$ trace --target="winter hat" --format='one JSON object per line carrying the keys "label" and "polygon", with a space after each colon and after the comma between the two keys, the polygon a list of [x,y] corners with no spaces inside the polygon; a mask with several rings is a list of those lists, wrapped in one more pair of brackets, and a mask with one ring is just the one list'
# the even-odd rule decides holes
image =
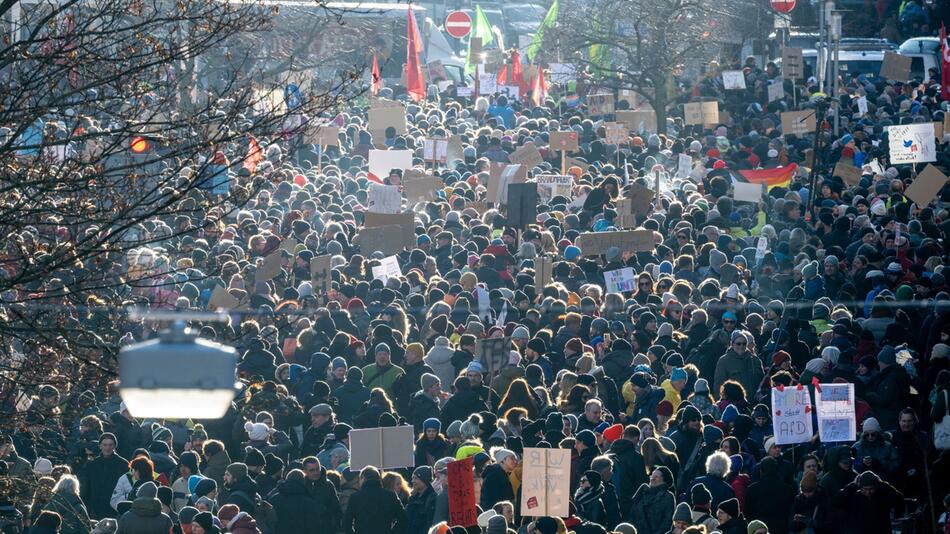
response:
{"label": "winter hat", "polygon": [[387,343],[382,342],[378,344],[377,344],[374,351],[374,354],[385,353],[391,353],[390,347]]}
{"label": "winter hat", "polygon": [[196,523],[202,527],[206,532],[219,531],[214,525],[214,516],[208,511],[197,513],[193,518],[191,522]]}
{"label": "winter hat", "polygon": [[418,467],[413,470],[412,476],[417,478],[426,484],[431,484],[433,475],[431,467],[427,465],[423,465]]}
{"label": "winter hat", "polygon": [[447,427],[446,434],[447,438],[461,438],[461,429],[462,421],[455,420]]}
{"label": "winter hat", "polygon": [[262,452],[255,448],[251,447],[247,447],[245,454],[244,463],[249,467],[262,467],[266,465],[266,461],[264,456]]}
{"label": "winter hat", "polygon": [[535,522],[535,528],[542,534],[557,534],[558,529],[558,525],[554,518],[549,517],[545,516],[543,517],[539,517]]}
{"label": "winter hat", "polygon": [[681,422],[685,423],[697,421],[702,421],[702,415],[696,407],[691,405],[687,405],[679,414],[678,418]]}
{"label": "winter hat", "polygon": [[703,483],[700,483],[692,487],[691,492],[691,502],[695,505],[708,505],[712,499],[711,493]]}
{"label": "winter hat", "polygon": [[198,509],[192,506],[185,506],[178,511],[178,516],[180,523],[184,525],[192,523],[195,516],[199,513]]}
{"label": "winter hat", "polygon": [[626,523],[620,523],[615,527],[614,531],[623,534],[637,534],[636,528],[632,524]]}
{"label": "winter hat", "polygon": [[588,448],[592,449],[596,447],[596,435],[591,431],[586,429],[577,433],[575,437],[577,441],[581,442]]}
{"label": "winter hat", "polygon": [[500,464],[510,457],[516,457],[516,454],[512,451],[503,447],[498,449],[494,449],[492,453],[495,462]]}
{"label": "winter hat", "polygon": [[263,441],[267,440],[270,434],[270,429],[265,423],[257,423],[245,422],[244,428],[247,433],[250,440],[253,441]]}
{"label": "winter hat", "polygon": [[942,343],[934,344],[931,355],[931,359],[946,359],[950,353],[950,346]]}
{"label": "winter hat", "polygon": [[818,478],[816,473],[812,471],[804,472],[800,485],[801,489],[809,489],[813,490],[818,488]]}
{"label": "winter hat", "polygon": [[429,373],[423,373],[420,379],[421,389],[425,390],[432,387],[440,382],[436,375]]}
{"label": "winter hat", "polygon": [[708,444],[712,444],[721,442],[724,436],[723,431],[718,427],[714,425],[711,424],[703,426],[703,437],[704,443]]}
{"label": "winter hat", "polygon": [[863,433],[874,432],[881,433],[881,426],[879,422],[875,417],[869,417],[863,421],[862,429]]}
{"label": "winter hat", "polygon": [[699,378],[696,382],[694,386],[694,393],[709,393],[709,384],[707,380],[703,378]]}
{"label": "winter hat", "polygon": [[512,339],[526,340],[530,339],[530,333],[527,327],[523,326],[518,326],[513,330],[511,335]]}
{"label": "winter hat", "polygon": [[482,420],[478,414],[473,414],[459,427],[460,437],[466,439],[476,438],[481,433],[479,428]]}
{"label": "winter hat", "polygon": [[97,522],[95,527],[92,531],[92,534],[114,534],[117,530],[117,523],[116,519],[112,518],[103,518]]}
{"label": "winter hat", "polygon": [[601,474],[598,472],[593,470],[585,471],[584,476],[587,479],[591,486],[595,488],[601,485],[603,481]]}
{"label": "winter hat", "polygon": [[611,443],[621,438],[623,434],[624,428],[620,423],[611,426],[604,430],[603,435],[604,439],[609,443]]}
{"label": "winter hat", "polygon": [[727,500],[720,503],[717,510],[721,510],[733,518],[737,518],[740,514],[739,509],[739,504],[737,498],[731,498]]}
{"label": "winter hat", "polygon": [[424,431],[430,428],[435,429],[438,434],[441,430],[441,423],[439,419],[435,418],[427,418],[423,423],[422,427]]}
{"label": "winter hat", "polygon": [[227,466],[226,472],[231,474],[231,476],[238,480],[241,480],[248,477],[248,465],[240,462],[234,462]]}
{"label": "winter hat", "polygon": [[881,350],[878,355],[878,361],[887,365],[894,365],[896,362],[896,352],[894,348],[889,345],[885,345]]}
{"label": "winter hat", "polygon": [[754,520],[749,522],[747,528],[747,534],[755,534],[756,531],[764,529],[768,532],[768,527],[763,521],[759,520]]}
{"label": "winter hat", "polygon": [[687,523],[692,524],[692,515],[691,510],[689,504],[682,502],[677,505],[671,520],[675,521],[682,521]]}
{"label": "winter hat", "polygon": [[765,440],[764,447],[764,451],[765,451],[767,455],[772,448],[773,447],[777,445],[775,436],[770,436]]}
{"label": "winter hat", "polygon": [[342,357],[334,357],[331,363],[331,369],[334,370],[340,368],[347,369],[347,364],[346,360]]}
{"label": "winter hat", "polygon": [[225,527],[229,527],[231,520],[235,518],[241,511],[237,505],[233,504],[226,504],[219,509],[217,517]]}
{"label": "winter hat", "polygon": [[737,409],[734,405],[730,404],[723,410],[720,420],[724,423],[730,424],[734,423],[739,414]]}
{"label": "winter hat", "polygon": [[808,371],[816,374],[821,372],[826,366],[826,361],[821,358],[813,358],[806,363],[805,368]]}
{"label": "winter hat", "polygon": [[656,413],[659,416],[671,417],[673,413],[673,406],[671,402],[665,399],[657,404]]}
{"label": "winter hat", "polygon": [[688,376],[684,368],[676,367],[672,369],[670,377],[671,382],[679,380],[688,380]]}
{"label": "winter hat", "polygon": [[478,515],[476,520],[477,524],[480,528],[487,528],[489,520],[499,514],[492,509],[488,509]]}
{"label": "winter hat", "polygon": [[507,521],[504,515],[495,515],[489,519],[485,534],[506,534],[508,529]]}
{"label": "winter hat", "polygon": [[[184,451],[179,457],[179,465],[183,465],[189,468],[192,473],[198,473],[199,469],[200,458],[195,451]],[[190,477],[189,479],[189,485],[190,483]]]}
{"label": "winter hat", "polygon": [[545,354],[547,351],[547,346],[544,340],[540,338],[536,337],[528,341],[527,348],[531,349],[541,355]]}
{"label": "winter hat", "polygon": [[35,474],[42,476],[46,476],[52,474],[53,466],[50,460],[42,457],[40,457],[35,461],[33,469]]}
{"label": "winter hat", "polygon": [[880,477],[872,471],[865,471],[858,476],[857,481],[859,486],[877,486],[881,481]]}

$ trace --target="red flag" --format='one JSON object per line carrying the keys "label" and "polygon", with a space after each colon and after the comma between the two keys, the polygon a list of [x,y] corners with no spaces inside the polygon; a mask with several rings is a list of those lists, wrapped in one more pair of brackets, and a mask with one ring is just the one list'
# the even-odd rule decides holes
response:
{"label": "red flag", "polygon": [[944,101],[950,100],[950,46],[947,42],[947,36],[945,27],[942,23],[940,32],[941,54],[941,67],[942,71],[941,76],[941,96]]}
{"label": "red flag", "polygon": [[419,55],[421,51],[421,42],[411,4],[407,11],[407,52],[406,75],[406,88],[409,95],[414,101],[421,101],[426,95],[425,84]]}
{"label": "red flag", "polygon": [[256,172],[256,167],[260,161],[264,160],[264,157],[257,141],[253,136],[251,136],[248,143],[248,150],[243,162],[243,167],[252,173]]}
{"label": "red flag", "polygon": [[496,76],[496,86],[507,86],[507,75],[509,67],[506,63],[502,68],[500,72]]}
{"label": "red flag", "polygon": [[532,86],[532,94],[531,101],[534,106],[538,107],[542,106],[547,96],[547,90],[541,65],[538,65],[537,73]]}
{"label": "red flag", "polygon": [[527,87],[524,78],[522,67],[520,60],[519,54],[516,50],[512,52],[512,66],[511,70],[512,76],[512,82],[519,87],[519,94],[523,96],[527,91]]}
{"label": "red flag", "polygon": [[374,97],[378,94],[382,86],[381,76],[380,74],[378,62],[378,56],[375,52],[373,57],[372,72],[372,78],[371,93]]}

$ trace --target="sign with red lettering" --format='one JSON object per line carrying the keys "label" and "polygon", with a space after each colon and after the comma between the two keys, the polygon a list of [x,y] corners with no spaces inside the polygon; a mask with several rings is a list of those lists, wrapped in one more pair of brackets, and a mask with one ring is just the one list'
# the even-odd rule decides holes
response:
{"label": "sign with red lettering", "polygon": [[475,526],[477,521],[476,499],[474,485],[473,456],[468,458],[449,463],[447,467],[449,506],[449,525],[457,525],[467,528]]}

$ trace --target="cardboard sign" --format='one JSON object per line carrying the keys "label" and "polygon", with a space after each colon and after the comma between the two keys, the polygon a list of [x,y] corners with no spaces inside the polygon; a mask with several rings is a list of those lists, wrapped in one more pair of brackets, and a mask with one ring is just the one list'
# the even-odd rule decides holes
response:
{"label": "cardboard sign", "polygon": [[445,185],[441,178],[434,176],[424,176],[403,182],[403,192],[407,200],[414,203],[429,200],[434,200],[437,196],[437,192]]}
{"label": "cardboard sign", "polygon": [[371,107],[368,112],[368,129],[372,134],[376,143],[381,144],[385,136],[385,130],[389,127],[395,128],[396,135],[402,135],[407,133],[407,120],[405,108],[399,102],[394,102],[395,106],[388,104],[383,107]]}
{"label": "cardboard sign", "polygon": [[297,240],[293,237],[289,237],[282,240],[279,249],[286,251],[294,256],[296,248],[299,244]]}
{"label": "cardboard sign", "polygon": [[472,98],[474,95],[474,87],[458,86],[456,89],[456,95],[461,98]]}
{"label": "cardboard sign", "polygon": [[736,182],[733,185],[733,197],[735,202],[746,202],[757,203],[761,201],[764,193],[764,188],[763,184]]}
{"label": "cardboard sign", "polygon": [[812,408],[809,388],[799,386],[797,387],[786,387],[781,390],[777,388],[772,388],[772,407],[774,434],[777,445],[801,443],[809,441],[813,437],[812,420]]}
{"label": "cardboard sign", "polygon": [[768,87],[768,101],[771,102],[775,101],[780,100],[785,96],[783,78],[776,78]]}
{"label": "cardboard sign", "polygon": [[862,171],[858,168],[840,161],[835,166],[833,172],[833,176],[840,176],[845,183],[852,186],[857,185],[860,181],[862,177]]}
{"label": "cardboard sign", "polygon": [[375,182],[370,182],[367,197],[367,209],[376,213],[393,214],[399,213],[401,209],[402,197],[399,187],[379,184]]}
{"label": "cardboard sign", "polygon": [[573,198],[572,192],[573,186],[573,177],[569,175],[538,175],[536,179],[539,201],[544,204],[549,204],[552,198],[559,196],[565,197],[569,200]]}
{"label": "cardboard sign", "polygon": [[781,113],[781,125],[783,135],[802,135],[816,131],[816,116],[814,111],[809,110],[799,111],[785,112]]}
{"label": "cardboard sign", "polygon": [[947,182],[948,177],[932,165],[927,165],[927,167],[922,171],[905,191],[905,196],[913,201],[918,207],[922,208],[928,206],[937,195]]}
{"label": "cardboard sign", "polygon": [[890,165],[913,163],[924,163],[936,161],[936,150],[935,135],[933,129],[933,123],[927,123],[907,124],[887,127]]}
{"label": "cardboard sign", "polygon": [[212,292],[208,305],[209,310],[226,309],[233,309],[237,308],[240,302],[226,289],[220,286],[216,286]]}
{"label": "cardboard sign", "polygon": [[551,258],[544,256],[539,256],[534,261],[535,276],[534,281],[535,289],[539,292],[544,287],[552,281],[553,269],[553,262]]}
{"label": "cardboard sign", "polygon": [[463,460],[454,461],[448,464],[447,471],[449,510],[449,524],[461,526],[467,528],[477,526],[477,511],[476,507],[477,501],[474,486],[474,480],[473,455]]}
{"label": "cardboard sign", "polygon": [[519,228],[535,223],[537,218],[538,197],[537,186],[533,183],[517,183],[508,185],[508,210],[507,217],[509,226]]}
{"label": "cardboard sign", "polygon": [[350,468],[354,470],[358,470],[371,465],[381,469],[390,469],[408,467],[414,467],[414,437],[412,425],[363,429],[355,429],[350,431],[349,437],[351,449]]}
{"label": "cardboard sign", "polygon": [[580,168],[583,174],[584,173],[588,172],[590,168],[590,164],[575,158],[567,157],[566,162],[568,169],[575,166]]}
{"label": "cardboard sign", "polygon": [[469,43],[469,48],[468,63],[477,65],[483,62],[482,55],[482,37],[471,37]]}
{"label": "cardboard sign", "polygon": [[734,70],[732,71],[723,71],[721,74],[725,90],[746,90],[746,81],[742,70]]}
{"label": "cardboard sign", "polygon": [[639,229],[641,230],[630,230],[606,232],[586,232],[579,235],[575,243],[581,250],[584,256],[604,255],[609,248],[615,246],[619,248],[621,252],[631,252],[651,251],[655,246],[654,234],[651,230]]}
{"label": "cardboard sign", "polygon": [[636,276],[632,268],[627,267],[625,268],[604,272],[605,282],[605,288],[608,293],[620,293],[630,291],[635,291],[637,288]]}
{"label": "cardboard sign", "polygon": [[633,209],[633,200],[628,198],[620,198],[615,203],[615,208],[617,212],[617,216],[614,221],[614,225],[619,228],[635,228],[637,225],[636,215]]}
{"label": "cardboard sign", "polygon": [[317,290],[322,290],[324,294],[328,293],[332,287],[331,255],[322,255],[311,258],[310,263],[310,269],[311,281],[315,294],[320,292]]}
{"label": "cardboard sign", "polygon": [[507,365],[511,348],[511,337],[504,337],[502,338],[489,338],[478,340],[474,355],[476,360],[480,362],[486,376],[486,380],[490,380],[500,370]]}
{"label": "cardboard sign", "polygon": [[526,180],[527,172],[525,166],[517,164],[513,165],[496,164],[492,163],[487,190],[486,200],[497,205],[503,205],[507,204],[508,196],[508,185],[514,183],[522,183]]}
{"label": "cardboard sign", "polygon": [[856,422],[854,392],[854,383],[834,384],[820,384],[816,389],[816,406],[818,418],[818,426],[819,438],[823,443],[840,442],[853,442],[856,438]]}
{"label": "cardboard sign", "polygon": [[653,203],[656,195],[654,191],[636,182],[631,182],[628,186],[626,195],[632,202],[632,213],[639,215],[648,215],[651,211],[654,205]]}
{"label": "cardboard sign", "polygon": [[372,267],[373,280],[380,280],[385,284],[389,278],[397,278],[403,275],[396,256],[389,256],[380,260],[380,265]]}
{"label": "cardboard sign", "polygon": [[793,80],[803,79],[804,75],[804,65],[802,49],[794,47],[784,47],[782,55],[782,70],[783,76]]}
{"label": "cardboard sign", "polygon": [[368,172],[381,180],[385,180],[392,169],[406,170],[412,168],[412,159],[413,155],[411,150],[368,150]]}
{"label": "cardboard sign", "polygon": [[579,146],[578,141],[578,134],[574,131],[559,131],[550,133],[549,144],[552,149],[560,151],[573,151],[577,150]]}
{"label": "cardboard sign", "polygon": [[265,258],[255,273],[255,282],[271,280],[281,272],[281,252],[273,252]]}
{"label": "cardboard sign", "polygon": [[509,156],[509,162],[523,165],[530,169],[542,163],[543,159],[539,151],[533,142],[528,142],[511,154]]}
{"label": "cardboard sign", "polygon": [[392,243],[398,247],[395,251],[400,251],[403,247],[411,249],[415,246],[416,242],[414,214],[412,212],[395,214],[388,214],[369,212],[364,213],[364,228],[395,227],[399,231]]}
{"label": "cardboard sign", "polygon": [[329,146],[339,146],[339,127],[324,124],[322,125],[314,125],[305,132],[305,142],[312,145]]}
{"label": "cardboard sign", "polygon": [[912,60],[911,56],[905,56],[900,54],[889,52],[885,52],[883,61],[881,66],[880,75],[883,78],[894,81],[905,82],[909,80],[910,76]]}
{"label": "cardboard sign", "polygon": [[587,96],[588,115],[592,117],[613,114],[615,109],[614,96],[613,94],[596,94]]}
{"label": "cardboard sign", "polygon": [[657,129],[656,115],[654,111],[628,111],[618,111],[615,113],[617,121],[625,125],[628,130],[640,133],[655,133]]}
{"label": "cardboard sign", "polygon": [[521,480],[521,489],[522,493],[521,516],[546,516],[567,517],[569,513],[570,489],[570,461],[571,451],[567,449],[552,449],[524,448],[523,453],[523,470]]}
{"label": "cardboard sign", "polygon": [[428,162],[433,160],[443,165],[447,162],[448,146],[448,139],[439,139],[429,138],[424,140],[423,151],[423,159]]}
{"label": "cardboard sign", "polygon": [[684,104],[684,122],[688,125],[715,125],[719,123],[719,111],[717,102],[692,102]]}
{"label": "cardboard sign", "polygon": [[[946,133],[950,133],[950,113],[946,113],[944,117],[943,127],[942,131]],[[943,140],[942,136],[940,139],[941,144]]]}
{"label": "cardboard sign", "polygon": [[605,129],[605,140],[608,144],[619,145],[626,143],[628,136],[628,132],[627,128],[624,124],[615,122],[609,122],[604,125]]}
{"label": "cardboard sign", "polygon": [[378,227],[371,227],[365,228],[358,233],[354,240],[355,244],[359,245],[361,253],[365,256],[369,256],[378,251],[384,254],[395,254],[400,252],[405,248],[409,248],[402,242],[403,232],[399,227],[391,226],[382,226]]}

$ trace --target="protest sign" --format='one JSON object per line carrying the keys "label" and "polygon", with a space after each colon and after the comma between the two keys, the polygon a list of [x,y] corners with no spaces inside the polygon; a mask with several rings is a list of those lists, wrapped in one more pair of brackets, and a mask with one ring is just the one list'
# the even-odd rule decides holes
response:
{"label": "protest sign", "polygon": [[633,214],[640,215],[645,215],[649,214],[653,206],[653,202],[655,195],[654,191],[638,183],[634,182],[628,186],[627,198],[631,199],[632,203]]}
{"label": "protest sign", "polygon": [[391,226],[382,226],[378,227],[368,227],[361,230],[355,238],[354,243],[359,245],[361,253],[365,256],[369,256],[377,251],[387,254],[394,254],[402,251],[406,247],[402,242],[403,232],[399,227]]}
{"label": "protest sign", "polygon": [[800,385],[796,387],[772,388],[772,407],[774,434],[777,445],[801,443],[809,441],[813,436],[812,423],[812,407],[809,389]]}
{"label": "protest sign", "polygon": [[407,200],[411,202],[419,202],[427,200],[433,200],[437,197],[437,193],[444,185],[443,180],[436,176],[428,176],[426,175],[403,182],[403,192]]}
{"label": "protest sign", "polygon": [[816,388],[816,403],[819,438],[823,443],[838,442],[853,442],[856,438],[856,425],[854,391],[854,385],[850,383],[834,383],[832,384],[819,384]]}
{"label": "protest sign", "polygon": [[552,259],[545,256],[540,256],[534,260],[534,268],[535,272],[534,283],[536,291],[538,291],[551,282],[553,271],[553,263]]}
{"label": "protest sign", "polygon": [[578,134],[574,131],[559,131],[550,133],[549,144],[552,149],[560,151],[572,151],[578,149]]}
{"label": "protest sign", "polygon": [[339,146],[339,129],[338,127],[325,124],[311,123],[305,132],[304,137],[306,143],[314,145],[327,146]]}
{"label": "protest sign", "polygon": [[605,131],[605,140],[608,144],[619,145],[625,143],[628,137],[628,130],[624,124],[615,122],[609,122],[604,125]]}
{"label": "protest sign", "polygon": [[293,255],[295,254],[295,250],[299,243],[294,237],[289,237],[282,240],[279,249],[284,250]]}
{"label": "protest sign", "polygon": [[233,296],[228,290],[221,286],[216,286],[212,292],[208,305],[209,309],[235,309],[239,304],[238,299]]}
{"label": "protest sign", "polygon": [[691,156],[684,154],[680,154],[678,155],[676,176],[682,178],[689,176],[692,171],[693,162]]}
{"label": "protest sign", "polygon": [[764,236],[760,236],[757,242],[755,257],[755,261],[757,265],[763,260],[768,250],[768,238]]}
{"label": "protest sign", "polygon": [[508,185],[512,183],[524,183],[527,173],[525,166],[519,164],[509,165],[492,163],[491,165],[486,197],[487,201],[492,202],[497,205],[502,205],[507,204]]}
{"label": "protest sign", "polygon": [[629,109],[635,110],[642,109],[652,109],[652,107],[646,99],[640,94],[637,91],[629,89],[620,89],[618,92],[618,101],[626,101],[629,105]]}
{"label": "protest sign", "polygon": [[448,496],[449,500],[449,519],[451,525],[457,525],[467,528],[476,526],[477,522],[476,496],[474,486],[474,472],[473,468],[474,456],[469,456],[467,459],[450,462],[447,467]]}
{"label": "protest sign", "polygon": [[761,201],[764,193],[764,188],[763,184],[753,183],[735,182],[733,185],[733,199],[737,202],[748,202],[757,203]]}
{"label": "protest sign", "polygon": [[684,122],[688,125],[714,125],[719,123],[719,111],[717,102],[713,101],[711,102],[693,102],[684,104]]}
{"label": "protest sign", "polygon": [[860,182],[862,175],[862,171],[858,168],[840,161],[835,166],[833,172],[833,176],[840,176],[846,184],[852,186],[856,185]]}
{"label": "protest sign", "polygon": [[538,198],[537,185],[533,183],[508,183],[508,222],[509,226],[517,228],[522,228],[530,224],[535,223],[537,218]]}
{"label": "protest sign", "polygon": [[509,162],[524,165],[529,169],[541,164],[543,159],[539,151],[533,142],[528,142],[511,154],[509,156]]}
{"label": "protest sign", "polygon": [[948,177],[932,165],[927,165],[927,167],[922,171],[905,191],[905,196],[910,199],[920,208],[926,207],[937,195],[947,182]]}
{"label": "protest sign", "polygon": [[414,441],[413,429],[411,425],[402,426],[351,430],[349,435],[350,447],[350,469],[358,470],[371,465],[380,469],[390,469],[408,467],[414,467]]}
{"label": "protest sign", "polygon": [[482,37],[471,37],[469,41],[468,56],[468,63],[477,65],[483,63],[482,52]]}
{"label": "protest sign", "polygon": [[312,287],[315,293],[319,294],[321,289],[324,294],[330,291],[332,282],[331,255],[322,255],[311,258],[310,263],[310,270]]}
{"label": "protest sign", "polygon": [[905,82],[909,80],[911,71],[912,57],[890,52],[885,52],[883,61],[881,65],[880,76],[883,78],[894,81]]}
{"label": "protest sign", "polygon": [[863,96],[857,99],[858,113],[862,117],[868,113],[868,102],[866,96]]}
{"label": "protest sign", "polygon": [[598,255],[605,254],[609,248],[615,246],[619,248],[621,252],[631,252],[651,251],[656,246],[652,230],[638,229],[640,230],[631,230],[604,232],[585,232],[578,236],[575,243],[581,250],[584,256]]}
{"label": "protest sign", "polygon": [[385,130],[389,127],[393,127],[398,135],[404,135],[407,131],[407,118],[405,109],[400,103],[388,101],[389,103],[376,107],[371,107],[368,112],[368,129],[372,134],[375,142],[379,145],[385,140]]}
{"label": "protest sign", "polygon": [[368,172],[380,180],[387,178],[392,169],[406,170],[412,168],[412,150],[368,150]]}
{"label": "protest sign", "polygon": [[588,172],[590,168],[589,164],[585,162],[575,158],[567,157],[566,162],[568,168],[575,167],[579,167],[583,173]]}
{"label": "protest sign", "polygon": [[391,234],[396,236],[393,242],[399,252],[403,247],[412,249],[416,244],[415,227],[415,218],[412,212],[393,214],[389,214],[370,212],[364,213],[364,228],[394,227],[399,230],[398,234]]}
{"label": "protest sign", "polygon": [[480,362],[487,380],[489,380],[507,364],[511,347],[511,337],[503,337],[501,338],[487,338],[478,340],[474,356],[476,360]]}
{"label": "protest sign", "polygon": [[781,113],[781,125],[783,135],[800,135],[816,131],[816,118],[815,111],[811,110],[799,111],[785,112]]}
{"label": "protest sign", "polygon": [[722,74],[724,89],[729,90],[742,90],[746,89],[746,81],[742,70],[734,70],[732,71],[723,71]]}
{"label": "protest sign", "polygon": [[782,54],[782,73],[784,77],[794,80],[802,79],[804,66],[802,49],[795,47],[784,47]]}
{"label": "protest sign", "polygon": [[942,143],[943,138],[944,134],[944,127],[943,123],[939,122],[933,122],[934,128],[935,139],[936,139],[938,143]]}
{"label": "protest sign", "polygon": [[614,225],[619,228],[633,228],[637,226],[636,215],[633,209],[633,200],[628,198],[620,198],[615,203],[615,208],[617,212],[617,216],[614,221]]}
{"label": "protest sign", "polygon": [[402,196],[398,186],[392,186],[379,184],[375,182],[370,182],[367,194],[367,209],[376,213],[395,214],[400,212]]}
{"label": "protest sign", "polygon": [[779,100],[783,98],[785,94],[784,91],[784,85],[783,80],[780,76],[772,82],[768,87],[768,101],[771,102]]}
{"label": "protest sign", "polygon": [[270,280],[277,276],[281,271],[281,251],[276,251],[265,257],[255,273],[255,281],[257,282]]}
{"label": "protest sign", "polygon": [[936,149],[935,136],[932,122],[908,124],[887,127],[890,165],[912,163],[923,163],[936,161]]}
{"label": "protest sign", "polygon": [[614,96],[613,94],[595,94],[593,95],[588,95],[587,98],[588,114],[592,117],[613,114],[615,109]]}
{"label": "protest sign", "polygon": [[623,123],[628,130],[640,133],[655,133],[657,129],[656,116],[655,111],[629,111],[625,110],[615,112],[617,122]]}
{"label": "protest sign", "polygon": [[604,272],[605,286],[608,293],[619,293],[629,291],[634,291],[636,288],[636,276],[632,268],[625,268]]}
{"label": "protest sign", "polygon": [[426,161],[436,161],[436,162],[444,165],[447,160],[448,146],[448,139],[442,139],[428,138],[424,140],[423,151],[423,159]]}
{"label": "protest sign", "polygon": [[456,96],[463,98],[470,98],[474,96],[474,88],[466,86],[457,86],[456,89]]}
{"label": "protest sign", "polygon": [[479,74],[478,78],[479,90],[479,95],[493,95],[497,90],[497,79],[496,74],[490,73],[483,74]]}
{"label": "protest sign", "polygon": [[427,63],[427,69],[429,78],[433,83],[437,81],[450,79],[441,60],[434,60]]}
{"label": "protest sign", "polygon": [[504,86],[497,86],[497,92],[500,94],[504,94],[510,99],[519,99],[520,88],[517,86],[510,86],[506,85]]}
{"label": "protest sign", "polygon": [[522,498],[521,509],[521,516],[544,516],[567,517],[569,513],[570,489],[570,461],[571,451],[566,449],[523,448],[523,469],[521,481]]}
{"label": "protest sign", "polygon": [[538,175],[536,179],[539,201],[544,204],[549,204],[552,198],[559,196],[565,197],[570,200],[572,197],[573,177],[569,175]]}
{"label": "protest sign", "polygon": [[389,256],[380,260],[380,265],[372,267],[372,273],[374,280],[380,280],[385,284],[389,278],[397,278],[403,275],[396,256]]}

